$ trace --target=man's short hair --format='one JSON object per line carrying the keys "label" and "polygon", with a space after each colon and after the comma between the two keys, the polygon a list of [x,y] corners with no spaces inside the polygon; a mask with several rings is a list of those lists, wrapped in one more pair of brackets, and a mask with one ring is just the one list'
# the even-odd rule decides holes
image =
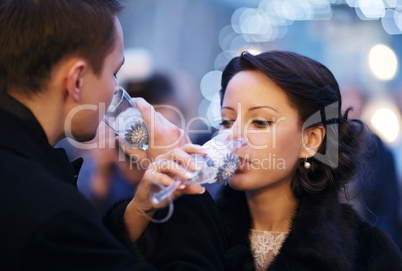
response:
{"label": "man's short hair", "polygon": [[0,0],[0,91],[7,91],[10,87],[27,95],[40,91],[48,82],[52,68],[63,59],[70,56],[76,56],[84,58],[97,76],[101,73],[105,57],[114,49],[116,39],[115,22],[115,17],[122,7],[116,0]]}

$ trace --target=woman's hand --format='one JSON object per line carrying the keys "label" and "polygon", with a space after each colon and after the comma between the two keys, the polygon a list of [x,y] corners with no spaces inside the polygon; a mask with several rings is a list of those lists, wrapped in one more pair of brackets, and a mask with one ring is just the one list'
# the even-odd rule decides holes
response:
{"label": "woman's hand", "polygon": [[198,184],[184,185],[175,179],[175,175],[180,179],[189,180],[193,177],[196,170],[196,165],[194,159],[190,154],[196,154],[205,155],[205,153],[199,145],[187,144],[182,147],[171,150],[164,154],[157,156],[155,160],[145,172],[143,178],[138,187],[134,197],[127,207],[124,215],[124,219],[129,230],[131,238],[135,240],[142,234],[156,210],[167,206],[167,200],[158,206],[154,206],[151,200],[152,192],[156,188],[169,186],[174,184],[177,186],[172,195],[172,200],[184,194],[200,194],[205,192],[205,188]]}

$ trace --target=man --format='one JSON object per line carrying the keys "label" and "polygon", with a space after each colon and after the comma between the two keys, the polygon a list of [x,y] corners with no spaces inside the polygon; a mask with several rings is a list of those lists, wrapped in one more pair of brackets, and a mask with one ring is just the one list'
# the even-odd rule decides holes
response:
{"label": "man", "polygon": [[[102,116],[102,106],[107,107],[117,89],[116,74],[124,62],[122,29],[116,16],[122,7],[115,0],[0,0],[0,118],[2,125],[0,132],[0,213],[2,220],[0,227],[0,269],[8,270],[155,270],[152,266],[138,261],[103,225],[95,210],[77,190],[74,181],[77,173],[62,153],[52,147],[67,134],[78,141],[85,141],[93,138]],[[214,234],[220,230],[209,231],[215,220],[205,216],[200,219],[190,217],[189,224],[175,224],[177,232],[168,228],[167,241],[159,252],[167,257],[153,264],[164,270],[201,270],[220,269],[221,243]],[[151,128],[150,134],[159,146],[175,141],[180,133],[178,129],[157,114],[158,126],[152,125],[150,116],[154,109],[143,100],[136,100],[137,104],[142,112],[145,121]],[[178,238],[183,227],[194,227],[193,219],[196,223],[205,224],[203,239],[194,236],[191,262],[186,262],[185,253],[183,258],[167,246],[170,237],[180,244]],[[131,235],[130,229],[135,229],[136,219],[142,219],[134,208],[127,208],[128,203],[119,205],[120,209],[112,213],[109,223],[121,240]],[[138,152],[138,156],[151,161],[159,154],[168,150],[151,149],[147,151]],[[191,196],[189,202],[196,212],[205,210],[205,206],[198,201],[200,196]],[[196,187],[188,193],[201,192],[201,187]],[[176,211],[178,217],[181,209],[179,205]],[[125,216],[135,220],[126,221]],[[179,139],[178,147],[184,143]],[[161,230],[166,230],[166,226],[160,226]]]}

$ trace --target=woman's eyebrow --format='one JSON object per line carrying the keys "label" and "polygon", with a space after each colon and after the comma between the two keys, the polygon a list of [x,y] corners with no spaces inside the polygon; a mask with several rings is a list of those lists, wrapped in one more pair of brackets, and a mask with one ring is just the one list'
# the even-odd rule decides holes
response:
{"label": "woman's eyebrow", "polygon": [[249,108],[248,112],[249,111],[255,110],[259,109],[266,108],[274,111],[278,113],[278,111],[274,108],[270,106],[255,106],[257,107],[253,107]]}
{"label": "woman's eyebrow", "polygon": [[233,111],[235,111],[233,108],[229,107],[222,107],[221,110],[225,109]]}

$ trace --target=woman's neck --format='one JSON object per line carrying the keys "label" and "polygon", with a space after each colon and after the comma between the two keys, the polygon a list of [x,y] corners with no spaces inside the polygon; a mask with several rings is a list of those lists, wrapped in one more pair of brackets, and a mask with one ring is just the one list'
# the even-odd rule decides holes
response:
{"label": "woman's neck", "polygon": [[290,189],[288,184],[286,184],[272,188],[272,187],[256,191],[247,191],[246,196],[250,212],[252,224],[252,229],[273,231],[288,232],[290,224],[296,210],[297,202]]}

